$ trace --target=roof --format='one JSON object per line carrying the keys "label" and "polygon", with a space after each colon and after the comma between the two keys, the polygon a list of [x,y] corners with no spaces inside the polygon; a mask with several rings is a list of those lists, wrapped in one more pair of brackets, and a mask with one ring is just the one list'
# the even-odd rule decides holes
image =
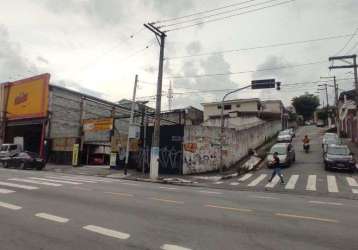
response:
{"label": "roof", "polygon": [[[224,104],[239,103],[256,102],[259,103],[261,102],[259,98],[251,98],[247,99],[242,99],[226,100],[224,103]],[[202,106],[211,105],[219,105],[222,103],[220,102],[211,102],[209,103],[201,103]]]}
{"label": "roof", "polygon": [[341,93],[339,97],[339,100],[343,101],[344,100],[344,96],[348,97],[347,98],[347,99],[352,100],[354,100],[357,95],[355,90],[351,90],[342,92]]}

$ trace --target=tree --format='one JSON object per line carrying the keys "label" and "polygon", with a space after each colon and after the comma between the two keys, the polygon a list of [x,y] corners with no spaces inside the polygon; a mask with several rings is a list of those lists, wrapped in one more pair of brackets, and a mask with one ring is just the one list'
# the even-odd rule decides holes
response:
{"label": "tree", "polygon": [[292,104],[295,108],[297,113],[298,114],[303,116],[304,120],[308,120],[312,119],[312,117],[315,111],[320,104],[318,96],[306,93],[306,94],[296,97],[295,96],[292,100]]}

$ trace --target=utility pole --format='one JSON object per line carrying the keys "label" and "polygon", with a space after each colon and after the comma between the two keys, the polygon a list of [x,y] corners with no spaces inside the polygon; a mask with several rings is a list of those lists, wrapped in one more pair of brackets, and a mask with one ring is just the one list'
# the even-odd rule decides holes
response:
{"label": "utility pole", "polygon": [[168,97],[167,95],[168,99],[168,103],[169,111],[172,111],[172,107],[173,95],[173,90],[172,83],[170,80],[170,83],[168,91]]}
{"label": "utility pole", "polygon": [[326,121],[328,126],[329,124],[329,105],[328,92],[327,83],[324,84],[318,85],[320,87],[324,87],[324,89],[320,89],[318,90],[323,90],[325,91],[326,101],[326,110],[327,119]]}
{"label": "utility pole", "polygon": [[154,129],[152,145],[151,150],[150,173],[151,179],[157,179],[159,174],[159,161],[160,139],[160,127],[161,103],[162,91],[163,69],[164,56],[165,40],[166,36],[165,32],[163,32],[157,27],[155,27],[153,23],[144,24],[145,27],[155,34],[155,36],[160,46],[159,66],[158,73],[156,103],[155,120],[154,125]]}
{"label": "utility pole", "polygon": [[126,151],[126,155],[124,169],[124,174],[127,175],[127,171],[129,159],[130,141],[130,133],[131,135],[132,128],[134,121],[134,113],[135,105],[136,93],[138,81],[138,75],[136,75],[135,78],[133,93],[133,96],[131,105],[131,109],[129,125],[128,131],[127,142]]}
{"label": "utility pole", "polygon": [[340,138],[340,130],[341,132],[340,123],[339,110],[338,103],[339,105],[338,88],[339,90],[337,83],[336,76],[331,76],[333,77],[321,77],[321,79],[333,79],[334,85],[329,85],[329,86],[334,88],[335,103],[336,119],[336,123],[337,133]]}
{"label": "utility pole", "polygon": [[[353,68],[354,70],[354,75],[355,81],[354,83],[356,95],[355,99],[356,103],[357,106],[358,104],[358,81],[357,64],[357,60],[356,62],[357,55],[348,55],[346,56],[341,56],[331,57],[330,56],[329,61],[332,61],[334,64],[334,61],[339,60],[348,64],[350,65],[331,66],[329,68],[330,70],[335,69],[344,69]],[[352,62],[346,60],[351,58]]]}

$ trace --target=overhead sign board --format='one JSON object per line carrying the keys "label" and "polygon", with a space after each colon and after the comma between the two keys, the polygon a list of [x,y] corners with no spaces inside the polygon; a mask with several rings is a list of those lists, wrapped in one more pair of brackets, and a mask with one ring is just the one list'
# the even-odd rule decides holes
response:
{"label": "overhead sign board", "polygon": [[276,82],[275,79],[264,79],[262,80],[256,80],[252,81],[251,85],[252,89],[262,89],[275,88],[276,84],[275,86]]}
{"label": "overhead sign board", "polygon": [[8,120],[18,119],[33,118],[46,117],[48,109],[48,102],[49,84],[50,74],[46,74],[14,82],[8,84],[8,95],[6,107],[6,116]]}
{"label": "overhead sign board", "polygon": [[100,118],[98,119],[93,119],[83,120],[83,130],[86,132],[96,132],[111,131],[113,128],[113,118]]}

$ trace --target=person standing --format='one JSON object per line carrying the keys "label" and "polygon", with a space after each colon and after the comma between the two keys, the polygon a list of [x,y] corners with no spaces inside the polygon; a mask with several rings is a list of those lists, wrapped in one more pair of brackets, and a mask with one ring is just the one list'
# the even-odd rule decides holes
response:
{"label": "person standing", "polygon": [[274,164],[273,165],[274,169],[271,177],[269,180],[270,183],[276,175],[278,175],[281,181],[281,184],[284,184],[283,175],[282,177],[281,169],[280,160],[278,156],[278,154],[276,151],[273,155]]}

